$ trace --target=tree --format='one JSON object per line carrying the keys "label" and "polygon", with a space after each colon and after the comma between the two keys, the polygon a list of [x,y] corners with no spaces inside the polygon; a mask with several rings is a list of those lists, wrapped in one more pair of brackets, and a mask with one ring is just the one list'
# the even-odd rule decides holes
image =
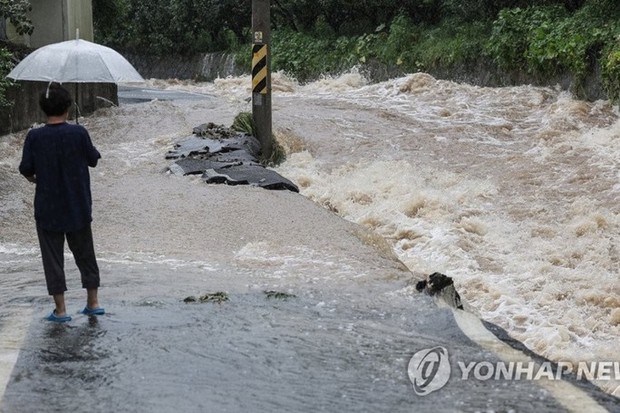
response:
{"label": "tree", "polygon": [[[30,1],[26,0],[0,0],[0,18],[9,20],[16,29],[17,33],[21,35],[28,34],[32,34],[34,27],[27,14],[31,9]],[[6,32],[3,30],[0,36],[6,38]]]}
{"label": "tree", "polygon": [[93,0],[93,14],[97,41],[122,50],[144,52],[157,55],[172,54],[193,54],[226,49],[236,43],[247,41],[247,29],[251,24],[251,0]]}
{"label": "tree", "polygon": [[528,0],[442,0],[443,8],[447,14],[458,16],[465,20],[477,20],[481,18],[490,19],[495,19],[502,9],[524,8],[536,6],[560,6],[564,8],[568,11],[572,11],[576,10],[584,5],[587,0],[540,0],[536,1]]}
{"label": "tree", "polygon": [[316,0],[272,0],[272,22],[276,28],[291,28],[299,32],[311,30],[317,20],[322,13],[322,7],[317,7]]}

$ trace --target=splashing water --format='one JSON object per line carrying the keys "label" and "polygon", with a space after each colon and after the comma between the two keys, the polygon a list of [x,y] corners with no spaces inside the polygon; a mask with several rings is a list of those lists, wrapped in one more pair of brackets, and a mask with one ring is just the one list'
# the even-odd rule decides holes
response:
{"label": "splashing water", "polygon": [[[554,360],[578,361],[584,359],[617,360],[620,329],[620,250],[618,238],[620,231],[620,120],[608,102],[585,103],[551,88],[518,87],[508,88],[482,88],[436,80],[425,74],[417,74],[376,85],[352,86],[347,89],[325,87],[324,93],[317,97],[313,85],[299,88],[293,95],[283,97],[276,116],[281,126],[306,139],[309,151],[292,154],[279,171],[300,184],[305,195],[346,218],[374,230],[391,241],[397,254],[414,273],[444,272],[454,277],[457,287],[471,307],[483,317],[502,326],[535,351]],[[607,391],[618,393],[618,383],[600,382]],[[294,112],[288,108],[294,100],[305,109]]]}
{"label": "splashing water", "polygon": [[[585,360],[617,361],[620,326],[620,123],[617,111],[607,101],[589,102],[578,101],[558,89],[527,86],[500,88],[484,88],[438,80],[426,74],[416,74],[372,85],[355,71],[339,77],[327,77],[304,86],[280,72],[273,76],[275,134],[289,151],[288,159],[277,171],[299,184],[303,194],[334,212],[381,235],[412,272],[419,275],[439,271],[451,276],[469,309],[504,328],[534,351],[556,361],[578,362]],[[115,115],[108,123],[92,121],[92,134],[106,134],[109,156],[132,159],[116,170],[101,170],[101,175],[135,173],[136,164],[153,171],[161,167],[161,157],[181,130],[208,121],[227,124],[238,111],[250,111],[250,77],[235,77],[204,83],[151,80],[153,86],[216,95],[218,101],[184,103],[152,102],[139,111],[154,111],[152,120],[163,114],[159,135],[125,143],[122,133],[114,134],[114,122],[139,122],[130,106],[108,110]],[[238,252],[235,259],[294,266],[302,265],[294,258],[308,253],[290,255],[260,243],[247,245]],[[620,382],[598,382],[604,390],[620,396]],[[13,238],[25,237],[22,224],[13,229]],[[0,163],[0,174],[6,174],[7,162]],[[25,205],[8,203],[18,210],[25,210]],[[108,205],[111,211],[123,205]]]}

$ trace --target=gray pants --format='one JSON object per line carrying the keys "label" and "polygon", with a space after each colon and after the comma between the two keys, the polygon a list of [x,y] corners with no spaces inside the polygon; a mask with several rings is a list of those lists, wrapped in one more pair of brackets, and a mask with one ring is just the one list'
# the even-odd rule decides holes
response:
{"label": "gray pants", "polygon": [[69,248],[73,254],[77,266],[80,272],[81,276],[82,287],[88,289],[98,288],[100,285],[99,271],[94,250],[92,233],[90,223],[85,227],[75,232],[59,232],[46,230],[37,225],[37,230],[42,256],[43,266],[47,285],[48,293],[51,295],[63,293],[67,290],[64,268],[64,241],[66,237]]}

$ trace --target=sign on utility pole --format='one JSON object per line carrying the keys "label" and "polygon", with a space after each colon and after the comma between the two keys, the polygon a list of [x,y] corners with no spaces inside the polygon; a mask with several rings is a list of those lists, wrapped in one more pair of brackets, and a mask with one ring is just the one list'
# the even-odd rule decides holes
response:
{"label": "sign on utility pole", "polygon": [[270,23],[270,0],[252,0],[252,30],[253,34],[252,83],[252,96],[253,118],[256,130],[257,138],[260,142],[262,147],[262,159],[270,159],[273,150],[272,133],[271,76],[271,63],[270,38],[271,34]]}

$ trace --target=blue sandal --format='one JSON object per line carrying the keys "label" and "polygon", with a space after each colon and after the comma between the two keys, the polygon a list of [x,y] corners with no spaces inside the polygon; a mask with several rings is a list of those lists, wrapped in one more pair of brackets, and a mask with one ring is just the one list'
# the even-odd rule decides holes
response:
{"label": "blue sandal", "polygon": [[91,308],[87,306],[82,310],[79,313],[90,316],[100,315],[104,315],[105,313],[105,309],[101,307]]}
{"label": "blue sandal", "polygon": [[56,311],[54,309],[46,318],[47,321],[55,322],[57,323],[61,323],[68,322],[72,320],[71,316],[67,315],[61,316],[56,315]]}

